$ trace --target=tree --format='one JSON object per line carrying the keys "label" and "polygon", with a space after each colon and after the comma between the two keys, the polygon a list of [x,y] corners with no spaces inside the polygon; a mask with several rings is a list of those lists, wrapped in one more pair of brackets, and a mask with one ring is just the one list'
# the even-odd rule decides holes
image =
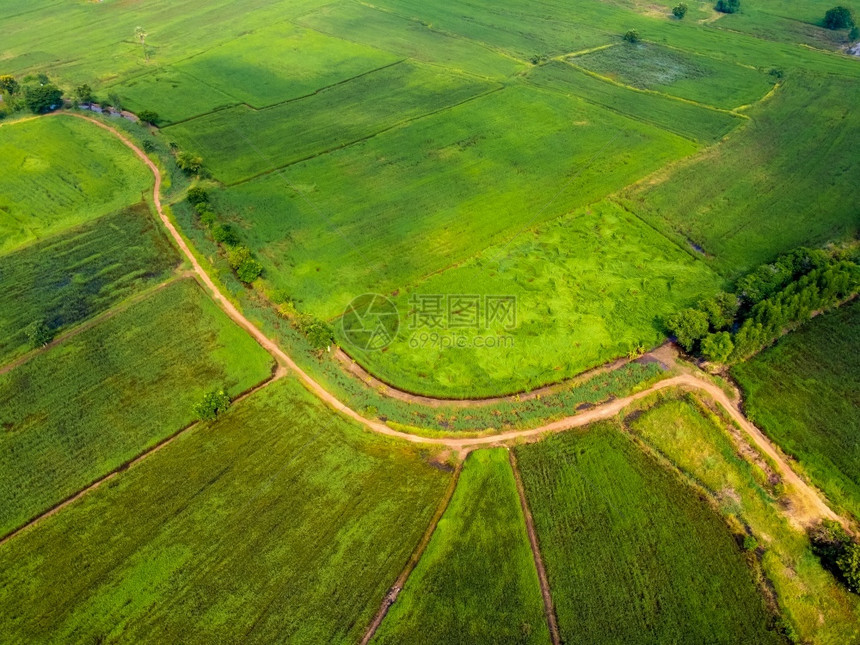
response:
{"label": "tree", "polygon": [[239,239],[237,235],[229,224],[215,224],[211,229],[213,239],[218,243],[229,246],[233,246],[239,243]]}
{"label": "tree", "polygon": [[711,362],[725,364],[734,349],[734,345],[728,332],[723,331],[708,335],[703,338],[701,342],[701,347],[702,353],[706,360]]}
{"label": "tree", "polygon": [[159,116],[155,111],[149,110],[141,110],[137,115],[140,121],[146,123],[153,125],[155,125],[159,117]]}
{"label": "tree", "polygon": [[715,10],[722,13],[732,14],[738,12],[740,7],[740,0],[718,0],[715,6]]}
{"label": "tree", "polygon": [[729,328],[733,323],[739,307],[737,298],[734,294],[730,294],[725,292],[720,292],[715,296],[703,302],[700,307],[707,314],[712,331],[718,331]]}
{"label": "tree", "polygon": [[669,330],[677,339],[680,344],[688,351],[693,351],[697,340],[703,337],[708,333],[709,325],[708,319],[705,313],[693,308],[688,308],[670,315],[666,320],[666,325]]}
{"label": "tree", "polygon": [[61,106],[62,104],[62,91],[53,84],[48,83],[43,85],[29,85],[25,87],[24,96],[25,105],[34,113],[41,114],[49,112]]}
{"label": "tree", "polygon": [[230,398],[222,388],[217,390],[211,390],[205,393],[202,399],[194,406],[193,410],[198,419],[203,420],[214,420],[220,414],[227,410],[230,404]]}
{"label": "tree", "polygon": [[263,271],[263,267],[256,259],[249,257],[240,264],[236,269],[236,273],[239,280],[246,284],[250,284],[260,276]]}
{"label": "tree", "polygon": [[188,152],[182,151],[177,154],[176,159],[177,166],[188,174],[198,174],[202,168],[203,164],[203,159],[198,155]]}
{"label": "tree", "polygon": [[684,3],[680,3],[672,9],[672,13],[674,17],[680,20],[684,18],[688,10],[688,6]]}
{"label": "tree", "polygon": [[134,33],[135,37],[141,45],[143,50],[145,60],[149,61],[148,60],[148,54],[146,46],[146,41],[147,33],[141,26],[137,26]]}
{"label": "tree", "polygon": [[303,314],[297,318],[296,325],[300,332],[304,334],[313,348],[319,350],[327,349],[333,342],[333,331],[327,323],[308,314]]}
{"label": "tree", "polygon": [[623,40],[629,43],[635,43],[639,42],[640,38],[639,34],[635,29],[631,29],[626,32],[623,37]]}
{"label": "tree", "polygon": [[828,10],[825,14],[823,24],[825,28],[833,30],[852,28],[856,24],[852,13],[850,9],[844,6],[837,6]]}
{"label": "tree", "polygon": [[79,103],[87,103],[87,104],[95,102],[95,97],[91,87],[87,84],[82,84],[84,85],[77,86],[74,91],[74,99]]}
{"label": "tree", "polygon": [[108,96],[111,105],[118,111],[122,111],[123,105],[121,97],[116,93],[110,93]]}
{"label": "tree", "polygon": [[187,193],[187,201],[196,207],[201,204],[209,202],[209,197],[207,191],[203,188],[199,186],[192,186]]}
{"label": "tree", "polygon": [[38,348],[47,345],[53,338],[53,332],[43,320],[35,320],[26,327],[24,332],[33,348]]}
{"label": "tree", "polygon": [[2,92],[11,95],[16,94],[18,91],[20,86],[14,77],[10,75],[4,75],[0,77],[0,92]]}
{"label": "tree", "polygon": [[837,559],[836,563],[844,579],[847,586],[855,593],[860,593],[860,544],[851,542]]}

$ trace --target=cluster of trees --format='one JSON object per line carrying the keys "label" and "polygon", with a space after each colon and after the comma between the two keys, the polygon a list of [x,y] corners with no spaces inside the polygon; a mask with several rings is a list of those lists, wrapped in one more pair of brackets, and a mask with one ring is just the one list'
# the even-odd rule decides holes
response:
{"label": "cluster of trees", "polygon": [[206,421],[216,420],[217,416],[225,411],[229,408],[231,401],[229,395],[222,389],[217,389],[206,392],[198,403],[194,405],[193,411],[196,417],[201,420]]}
{"label": "cluster of trees", "polygon": [[723,13],[730,14],[737,13],[740,8],[740,0],[717,0],[715,7],[714,7],[716,11]]}
{"label": "cluster of trees", "polygon": [[860,593],[860,546],[837,521],[824,519],[809,531],[813,551],[820,559],[824,567],[830,571],[848,587],[853,593]]}
{"label": "cluster of trees", "polygon": [[36,114],[41,114],[49,112],[63,105],[63,92],[43,74],[25,76],[20,82],[12,76],[8,75],[0,76],[0,91],[3,97],[3,117],[8,113],[26,109]]}
{"label": "cluster of trees", "polygon": [[219,222],[210,202],[208,194],[202,187],[196,186],[189,189],[187,196],[187,200],[198,216],[201,223],[207,227],[214,240],[223,247],[226,252],[228,262],[241,282],[251,284],[263,273],[263,267],[253,256],[249,248],[241,244],[239,237],[229,224],[223,224]]}
{"label": "cluster of trees", "polygon": [[860,267],[853,261],[835,258],[821,250],[799,249],[779,257],[775,262],[763,265],[737,282],[736,293],[720,293],[692,308],[684,309],[668,316],[664,324],[685,349],[715,363],[732,363],[745,360],[773,342],[781,335],[805,322],[815,311],[829,308],[857,293],[860,283]]}

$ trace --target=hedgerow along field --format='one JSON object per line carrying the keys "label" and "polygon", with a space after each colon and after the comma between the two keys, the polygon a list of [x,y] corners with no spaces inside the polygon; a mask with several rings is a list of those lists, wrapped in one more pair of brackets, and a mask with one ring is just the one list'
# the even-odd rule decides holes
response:
{"label": "hedgerow along field", "polygon": [[443,496],[452,474],[432,465],[417,449],[371,436],[331,412],[291,377],[275,382],[235,406],[217,421],[194,429],[70,507],[9,542],[0,551],[0,633],[11,642],[179,642],[306,643],[357,642],[420,539]]}
{"label": "hedgerow along field", "polygon": [[69,228],[140,202],[144,192],[151,183],[151,175],[130,150],[110,134],[77,119],[57,117],[5,124],[0,129],[0,144],[4,153],[0,156],[0,253],[4,254]]}
{"label": "hedgerow along field", "polygon": [[857,366],[860,355],[860,304],[856,301],[837,310],[817,317],[802,328],[782,338],[777,344],[751,359],[732,368],[731,372],[743,389],[747,415],[789,454],[797,458],[802,468],[837,505],[860,517],[860,419],[857,412],[860,407],[860,371]]}
{"label": "hedgerow along field", "polygon": [[141,204],[99,218],[0,257],[0,357],[1,364],[18,354],[31,348],[26,332],[28,326],[40,321],[55,335],[63,332],[143,289],[163,281],[179,263],[178,255],[146,206]]}
{"label": "hedgerow along field", "polygon": [[507,449],[498,448],[472,452],[466,460],[454,494],[415,570],[411,573],[402,591],[390,609],[372,642],[380,644],[395,643],[448,643],[463,642],[548,643],[549,635],[537,573]]}
{"label": "hedgerow along field", "polygon": [[620,432],[617,422],[600,422],[583,432],[552,436],[539,443],[516,448],[516,454],[536,528],[564,643],[784,643],[770,627],[770,617],[743,555],[725,522],[703,501],[670,472],[644,454]]}
{"label": "hedgerow along field", "polygon": [[226,317],[192,279],[172,283],[143,300],[33,358],[0,377],[0,536],[8,533],[195,420],[193,408],[205,391],[220,387],[233,397],[266,379],[272,372],[272,359],[250,336]]}
{"label": "hedgerow along field", "polygon": [[762,571],[773,588],[782,618],[782,631],[795,634],[794,641],[821,644],[854,643],[860,635],[860,597],[850,592],[821,566],[820,560],[812,553],[805,529],[788,518],[792,505],[781,500],[786,491],[764,458],[754,456],[758,453],[746,441],[742,443],[726,431],[732,426],[709,411],[693,397],[679,399],[669,396],[643,401],[638,411],[632,410],[625,420],[625,426],[633,435],[670,462],[712,499],[721,514],[753,540],[749,547],[761,564]]}

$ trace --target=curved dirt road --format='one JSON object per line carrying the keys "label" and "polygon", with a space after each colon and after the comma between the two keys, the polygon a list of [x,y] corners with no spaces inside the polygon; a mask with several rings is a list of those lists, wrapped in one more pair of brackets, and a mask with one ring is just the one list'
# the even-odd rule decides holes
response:
{"label": "curved dirt road", "polygon": [[581,413],[533,429],[508,431],[493,435],[473,438],[441,437],[428,437],[397,431],[378,421],[366,419],[336,398],[304,371],[272,340],[246,318],[221,292],[202,267],[181,235],[165,214],[160,199],[162,176],[157,166],[139,147],[117,130],[91,117],[69,112],[58,112],[53,114],[70,116],[88,121],[114,135],[135,153],[151,170],[155,179],[153,199],[159,217],[203,284],[209,289],[213,298],[227,315],[247,332],[276,359],[281,370],[287,368],[295,373],[307,388],[332,408],[366,428],[378,434],[419,444],[433,445],[461,452],[481,446],[498,445],[571,429],[613,417],[630,404],[660,390],[679,387],[705,392],[721,406],[762,451],[775,462],[777,470],[803,500],[804,508],[794,515],[801,523],[809,523],[821,518],[834,519],[846,524],[845,520],[831,510],[817,491],[797,475],[786,460],[757,427],[744,416],[740,409],[719,387],[708,381],[689,374],[674,377],[660,382],[647,389],[630,396],[615,400]]}

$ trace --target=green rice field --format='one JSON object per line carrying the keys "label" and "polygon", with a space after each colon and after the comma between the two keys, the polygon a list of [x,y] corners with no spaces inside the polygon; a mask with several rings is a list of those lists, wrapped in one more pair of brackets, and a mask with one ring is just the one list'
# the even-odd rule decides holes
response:
{"label": "green rice field", "polygon": [[272,371],[271,357],[217,308],[192,279],[173,283],[127,309],[0,376],[0,518],[0,534],[6,534],[195,420],[192,408],[207,389],[223,388],[233,397],[267,378]]}

